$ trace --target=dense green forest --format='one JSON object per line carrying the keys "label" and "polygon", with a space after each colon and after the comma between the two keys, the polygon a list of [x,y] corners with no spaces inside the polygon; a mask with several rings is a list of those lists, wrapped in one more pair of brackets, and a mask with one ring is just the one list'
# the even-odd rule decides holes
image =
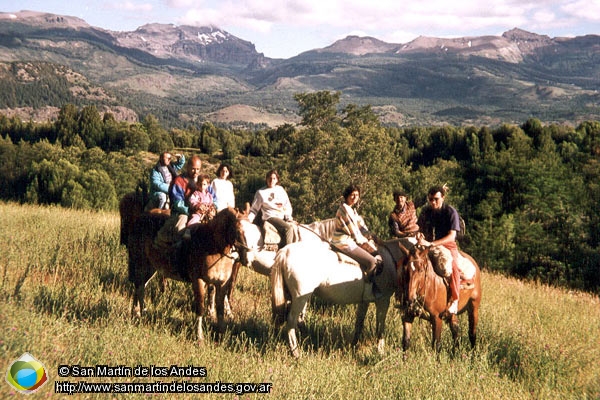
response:
{"label": "dense green forest", "polygon": [[428,188],[436,184],[447,184],[452,189],[446,201],[457,208],[466,221],[466,237],[459,245],[476,258],[483,268],[548,283],[599,293],[600,287],[600,121],[586,121],[575,127],[564,125],[545,125],[537,119],[529,119],[520,126],[416,126],[403,128],[383,126],[370,106],[340,105],[340,92],[323,92],[295,94],[302,119],[301,126],[284,125],[273,129],[247,130],[218,127],[208,123],[166,130],[155,116],[147,115],[141,123],[118,122],[111,114],[100,115],[95,106],[63,105],[57,120],[38,124],[0,115],[0,198],[9,201],[52,204],[75,208],[116,210],[120,198],[144,181],[161,151],[178,149],[188,155],[199,154],[212,165],[224,161],[232,164],[238,205],[251,200],[256,189],[264,184],[264,172],[273,167],[278,168],[293,205],[295,218],[302,223],[332,217],[344,188],[350,183],[360,184],[363,193],[360,211],[373,231],[387,239],[387,216],[393,207],[392,190],[402,189],[410,193],[418,208],[424,205]]}

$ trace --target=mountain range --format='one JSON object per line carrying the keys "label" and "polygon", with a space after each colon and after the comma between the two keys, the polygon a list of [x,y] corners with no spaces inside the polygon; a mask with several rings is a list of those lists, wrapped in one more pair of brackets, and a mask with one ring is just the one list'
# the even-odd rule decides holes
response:
{"label": "mountain range", "polygon": [[[253,44],[216,27],[177,26],[170,24],[147,24],[131,32],[115,32],[91,26],[79,18],[31,11],[0,14],[0,93],[0,113],[36,119],[52,118],[64,101],[97,105],[99,109],[113,112],[121,119],[135,120],[151,112],[170,125],[209,120],[232,123],[278,124],[298,121],[294,93],[321,90],[341,91],[342,104],[371,105],[383,122],[403,126],[447,123],[485,125],[523,122],[532,116],[544,122],[577,124],[581,120],[600,120],[600,35],[591,35],[569,38],[551,38],[515,28],[499,36],[464,37],[448,39],[422,36],[408,43],[388,43],[372,37],[349,36],[324,48],[311,50],[287,59],[271,59],[257,52]],[[68,87],[52,88],[50,96],[28,95],[10,96],[11,91],[20,93],[33,85],[44,87],[57,82]]]}

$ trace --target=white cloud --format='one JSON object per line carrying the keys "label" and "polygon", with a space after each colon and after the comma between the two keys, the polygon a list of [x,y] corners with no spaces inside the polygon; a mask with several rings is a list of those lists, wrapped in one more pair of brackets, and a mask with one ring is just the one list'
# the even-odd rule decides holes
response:
{"label": "white cloud", "polygon": [[562,5],[561,8],[564,12],[574,17],[592,21],[600,21],[600,0],[578,0],[576,1],[572,1],[567,4]]}
{"label": "white cloud", "polygon": [[182,20],[186,22],[207,23],[218,25],[240,26],[265,32],[277,24],[316,29],[320,26],[349,30],[398,32],[400,26],[402,31],[436,32],[441,31],[465,31],[496,27],[513,27],[526,23],[530,11],[538,9],[537,19],[550,15],[551,11],[543,11],[544,3],[532,0],[519,1],[513,0],[489,0],[483,4],[480,0],[450,1],[445,0],[415,1],[379,0],[370,4],[362,0],[284,0],[276,2],[266,2],[262,0],[248,0],[244,1],[232,0],[209,3],[198,2],[193,0],[168,0],[171,5],[197,4],[188,10]]}
{"label": "white cloud", "polygon": [[600,21],[600,0],[488,0],[484,2],[480,0],[379,0],[372,2],[361,0],[282,0],[270,2],[263,0],[124,0],[123,4],[115,0],[110,0],[120,9],[133,11],[121,16],[130,24],[138,20],[142,23],[155,22],[191,25],[217,26],[255,43],[268,56],[289,56],[298,49],[307,49],[326,46],[350,34],[369,36],[392,43],[406,43],[420,36],[449,37],[495,35],[516,27],[540,34],[556,35],[591,33],[595,33],[593,22]]}
{"label": "white cloud", "polygon": [[183,8],[198,8],[203,6],[204,2],[200,0],[166,0],[165,3],[167,7],[170,7],[178,9]]}
{"label": "white cloud", "polygon": [[153,10],[153,5],[149,3],[136,3],[129,1],[119,2],[108,3],[107,6],[109,8],[126,11],[138,11],[149,12]]}

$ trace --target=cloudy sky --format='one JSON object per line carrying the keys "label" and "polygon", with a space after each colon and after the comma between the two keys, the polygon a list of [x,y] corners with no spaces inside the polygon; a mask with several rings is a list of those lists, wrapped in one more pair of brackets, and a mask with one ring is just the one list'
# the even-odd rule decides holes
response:
{"label": "cloudy sky", "polygon": [[257,51],[273,58],[288,58],[308,50],[325,47],[348,35],[371,36],[390,43],[406,43],[419,36],[450,37],[498,35],[515,27],[552,37],[600,34],[600,0],[453,0],[215,0],[105,0],[101,1],[83,0],[0,0],[0,12],[12,12],[23,10],[40,11],[79,17],[93,26],[115,31],[131,31],[147,23],[172,23],[178,25],[214,25],[256,45]]}

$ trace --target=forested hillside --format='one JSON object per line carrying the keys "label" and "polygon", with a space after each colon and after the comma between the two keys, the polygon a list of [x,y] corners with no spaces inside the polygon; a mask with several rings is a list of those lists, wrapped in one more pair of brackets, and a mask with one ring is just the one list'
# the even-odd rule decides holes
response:
{"label": "forested hillside", "polygon": [[340,92],[314,92],[294,95],[302,118],[301,126],[284,125],[277,128],[252,131],[217,127],[208,123],[167,130],[156,117],[148,114],[141,123],[119,122],[109,113],[100,114],[95,106],[63,105],[56,121],[43,123],[24,122],[17,117],[0,116],[0,198],[12,201],[59,205],[72,208],[116,210],[119,199],[147,178],[149,168],[157,161],[159,152],[176,148],[188,156],[200,153],[207,171],[212,171],[220,161],[232,164],[238,205],[251,200],[255,190],[263,184],[265,171],[277,167],[282,175],[282,184],[290,194],[296,220],[304,222],[331,217],[338,205],[343,188],[353,181],[363,188],[361,211],[371,228],[383,238],[388,237],[386,225],[387,215],[393,206],[391,192],[399,187],[410,193],[419,208],[424,204],[427,189],[434,184],[448,184],[452,189],[446,201],[455,206],[466,220],[467,236],[460,246],[473,255],[484,268],[594,292],[600,292],[600,209],[600,121],[588,121],[573,127],[565,125],[545,125],[536,119],[525,120],[521,125],[503,125],[496,127],[463,126],[383,127],[370,106],[340,105]]}

